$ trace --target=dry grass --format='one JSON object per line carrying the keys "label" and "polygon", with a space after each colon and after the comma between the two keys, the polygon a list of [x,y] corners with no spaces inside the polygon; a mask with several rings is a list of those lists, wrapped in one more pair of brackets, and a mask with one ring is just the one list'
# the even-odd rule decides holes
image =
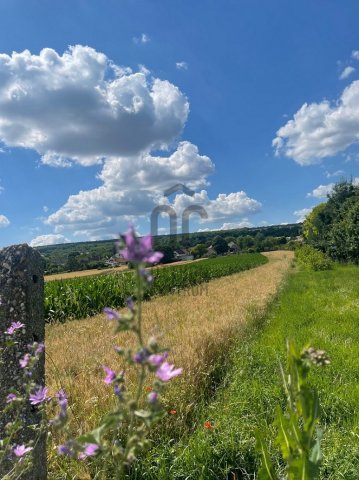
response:
{"label": "dry grass", "polygon": [[[63,280],[81,277],[88,276],[102,275],[115,273],[123,271],[129,270],[128,265],[122,265],[122,266],[106,268],[107,269],[93,269],[85,270],[70,272],[64,272],[56,274],[46,275],[44,277],[45,282],[53,281],[58,280]],[[176,266],[199,261],[204,260],[201,258],[199,259],[173,262],[165,264],[161,264],[151,268],[164,268],[176,265]]]}
{"label": "dry grass", "polygon": [[123,271],[128,269],[127,265],[123,265],[125,266],[114,267],[98,270],[100,269],[92,269],[70,272],[64,272],[55,274],[47,275],[46,274],[44,278],[45,282],[53,281],[58,280],[63,280],[80,277],[97,275],[113,273]]}
{"label": "dry grass", "polygon": [[[208,382],[208,377],[218,361],[224,355],[234,332],[245,322],[249,307],[254,306],[258,309],[263,309],[277,290],[292,260],[292,252],[269,252],[269,263],[254,269],[218,279],[181,293],[158,298],[144,304],[143,313],[143,321],[146,335],[162,334],[161,343],[171,348],[171,362],[184,368],[184,374],[173,383],[177,395],[169,394],[168,403],[176,399],[175,409],[188,409],[195,400],[200,388]],[[53,391],[61,385],[69,393],[77,428],[82,431],[92,428],[102,413],[112,407],[112,400],[111,388],[104,386],[102,365],[107,365],[118,369],[118,358],[112,349],[113,345],[129,345],[130,339],[127,333],[115,338],[113,334],[113,326],[102,314],[94,317],[56,325],[48,325],[46,333],[47,355],[47,384]],[[134,372],[128,372],[127,381],[130,386],[135,380]]]}

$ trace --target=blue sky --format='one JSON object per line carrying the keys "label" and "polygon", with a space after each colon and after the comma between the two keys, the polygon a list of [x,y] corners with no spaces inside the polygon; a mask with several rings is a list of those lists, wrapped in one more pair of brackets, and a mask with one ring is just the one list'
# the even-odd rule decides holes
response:
{"label": "blue sky", "polygon": [[[157,204],[171,204],[180,218],[184,208],[194,203],[203,206],[209,214],[206,220],[191,219],[191,230],[296,222],[323,198],[341,176],[359,178],[359,29],[359,5],[357,1],[324,0],[293,2],[285,0],[170,0],[105,0],[79,0],[51,2],[43,0],[2,0],[0,6],[0,246],[24,242],[35,244],[113,238],[131,222],[143,233],[149,232],[149,214]],[[197,193],[192,197],[180,192],[169,199],[162,192],[176,183],[185,183]],[[160,233],[166,232],[167,221],[160,219]]]}

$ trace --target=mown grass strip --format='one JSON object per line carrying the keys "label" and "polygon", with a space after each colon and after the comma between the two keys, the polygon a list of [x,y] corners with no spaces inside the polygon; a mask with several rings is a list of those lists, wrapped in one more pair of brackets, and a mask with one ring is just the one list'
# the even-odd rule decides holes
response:
{"label": "mown grass strip", "polygon": [[[132,272],[121,273],[47,282],[45,286],[45,314],[47,321],[58,321],[63,322],[69,319],[76,319],[94,315],[102,311],[104,307],[120,308],[124,306],[127,298],[134,292],[134,277]],[[243,254],[214,258],[188,264],[158,269],[155,270],[155,281],[146,293],[146,299],[159,295],[164,295],[182,289],[188,288],[210,280],[242,271],[264,264],[268,261],[267,257],[257,254]]]}
{"label": "mown grass strip", "polygon": [[[215,480],[229,478],[253,479],[259,467],[259,458],[255,448],[255,431],[258,427],[264,434],[271,454],[276,460],[278,470],[282,468],[274,440],[276,433],[272,423],[274,419],[276,406],[284,401],[278,365],[279,360],[284,361],[286,339],[291,337],[300,347],[308,344],[327,351],[332,361],[330,367],[313,369],[310,380],[318,389],[322,407],[321,422],[324,432],[322,447],[324,455],[320,478],[327,480],[336,479],[357,480],[359,476],[359,304],[359,268],[338,266],[333,270],[324,272],[300,272],[291,276],[284,290],[264,318],[257,318],[238,341],[231,354],[233,362],[224,385],[213,402],[203,407],[198,426],[193,434],[176,442],[156,440],[157,446],[139,466],[133,474],[133,478],[170,480],[175,479]],[[206,421],[211,421],[212,429],[203,428]],[[235,472],[237,476],[231,475],[227,477],[230,471]]]}

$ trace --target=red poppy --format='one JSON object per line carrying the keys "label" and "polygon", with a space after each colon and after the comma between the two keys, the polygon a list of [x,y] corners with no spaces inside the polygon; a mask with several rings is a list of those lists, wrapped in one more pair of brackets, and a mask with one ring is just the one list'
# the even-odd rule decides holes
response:
{"label": "red poppy", "polygon": [[152,391],[152,387],[150,386],[146,386],[145,389],[145,391],[150,392]]}
{"label": "red poppy", "polygon": [[171,415],[174,415],[178,412],[175,410],[170,410],[168,413]]}
{"label": "red poppy", "polygon": [[213,427],[213,426],[211,422],[207,420],[207,421],[204,422],[204,428],[208,429],[212,429]]}

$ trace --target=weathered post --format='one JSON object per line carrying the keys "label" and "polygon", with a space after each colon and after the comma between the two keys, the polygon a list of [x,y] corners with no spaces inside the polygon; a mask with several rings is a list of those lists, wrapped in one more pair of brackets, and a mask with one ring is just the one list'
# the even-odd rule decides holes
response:
{"label": "weathered post", "polygon": [[[34,342],[44,342],[45,328],[43,307],[44,297],[43,259],[39,253],[27,245],[23,244],[8,247],[0,250],[0,347],[2,354],[2,362],[0,362],[0,411],[2,412],[6,404],[6,398],[11,387],[24,391],[23,380],[23,374],[18,361],[28,350],[28,345]],[[32,454],[33,458],[32,468],[23,475],[20,479],[33,480],[42,480],[47,478],[46,446],[46,433],[37,439],[38,435],[30,426],[38,424],[41,418],[37,407],[27,402],[22,418],[24,427],[16,440],[16,444],[25,444],[32,440],[36,441]],[[25,324],[24,333],[19,331],[17,337],[19,344],[16,348],[3,349],[6,336],[4,332],[15,320]],[[42,355],[32,376],[38,385],[44,385],[45,375],[44,353]],[[0,439],[4,437],[4,427],[12,418],[6,418],[0,413]],[[4,465],[0,469],[0,479],[7,473],[4,469],[9,467]]]}

